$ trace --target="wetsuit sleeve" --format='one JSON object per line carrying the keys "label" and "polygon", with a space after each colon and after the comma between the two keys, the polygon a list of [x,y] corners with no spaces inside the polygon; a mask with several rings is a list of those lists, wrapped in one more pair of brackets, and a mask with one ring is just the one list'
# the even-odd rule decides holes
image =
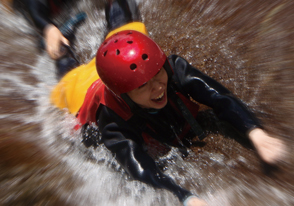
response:
{"label": "wetsuit sleeve", "polygon": [[47,0],[23,0],[24,2],[24,4],[29,14],[31,19],[37,28],[41,31],[49,24],[53,24],[53,23],[50,19],[50,8]]}
{"label": "wetsuit sleeve", "polygon": [[155,187],[160,188],[166,189],[174,193],[180,200],[180,201],[184,201],[191,193],[175,184],[175,182],[169,177],[163,174],[156,165],[153,159],[144,151],[140,134],[125,121],[116,114],[110,109],[104,106],[103,106],[98,116],[98,127],[102,134],[102,139],[101,140],[104,144],[115,156],[117,160],[120,164],[128,173],[131,177],[135,179],[151,185]]}
{"label": "wetsuit sleeve", "polygon": [[222,85],[215,80],[199,71],[199,70],[190,65],[186,60],[176,55],[173,55],[168,58],[174,70],[174,74],[173,78],[177,86],[182,93],[186,95],[191,97],[198,102],[208,106],[212,108],[219,118],[228,122],[236,128],[240,132],[247,135],[249,131],[257,127],[261,127],[256,117],[250,112],[246,106],[227,89]]}

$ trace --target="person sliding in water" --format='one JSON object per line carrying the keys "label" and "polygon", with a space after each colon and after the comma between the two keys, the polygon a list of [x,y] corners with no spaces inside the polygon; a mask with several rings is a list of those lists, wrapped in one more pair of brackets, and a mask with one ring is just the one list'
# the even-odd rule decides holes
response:
{"label": "person sliding in water", "polygon": [[[106,18],[110,32],[97,51],[96,59],[90,62],[89,66],[84,65],[68,73],[52,93],[52,100],[57,107],[68,107],[70,112],[76,114],[85,134],[83,142],[87,147],[103,144],[113,153],[119,163],[132,178],[143,182],[158,188],[164,188],[175,194],[184,205],[197,206],[207,204],[199,196],[176,184],[173,179],[163,173],[158,167],[153,159],[148,155],[145,145],[156,141],[169,146],[177,147],[186,155],[185,148],[182,143],[185,138],[198,136],[199,139],[203,139],[205,135],[195,119],[199,106],[195,101],[213,108],[214,112],[220,119],[228,122],[251,140],[261,158],[268,163],[274,163],[281,158],[284,147],[283,142],[268,135],[262,128],[258,121],[242,102],[238,99],[226,88],[188,63],[185,59],[177,55],[171,55],[167,57],[160,47],[151,39],[147,35],[146,27],[140,21],[137,7],[133,1],[121,0],[108,1],[106,8]],[[78,90],[85,84],[86,78],[70,81],[70,79],[90,71],[97,71],[99,76],[94,76],[83,90]],[[97,125],[100,135],[92,136],[87,134],[93,123]],[[75,96],[84,98],[83,104],[73,107],[69,106],[76,103]],[[67,102],[60,103],[60,99]]]}
{"label": "person sliding in water", "polygon": [[13,0],[13,7],[17,10],[21,12],[29,22],[33,24],[37,29],[39,34],[43,37],[40,43],[40,47],[46,50],[50,57],[56,61],[58,72],[59,77],[61,77],[67,72],[71,69],[77,67],[79,64],[78,60],[75,57],[70,46],[74,40],[74,35],[76,27],[85,20],[86,16],[85,12],[81,12],[74,17],[65,22],[62,26],[58,27],[52,20],[54,17],[62,11],[62,9],[69,5],[73,4],[74,0]]}

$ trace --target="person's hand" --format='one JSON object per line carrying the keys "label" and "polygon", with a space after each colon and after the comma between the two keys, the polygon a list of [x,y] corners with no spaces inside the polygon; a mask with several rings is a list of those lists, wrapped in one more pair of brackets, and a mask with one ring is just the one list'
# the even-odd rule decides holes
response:
{"label": "person's hand", "polygon": [[45,27],[43,32],[46,44],[46,50],[51,58],[53,59],[57,59],[63,55],[64,54],[60,51],[60,47],[62,44],[69,45],[69,41],[64,37],[58,28],[51,24],[50,24]]}
{"label": "person's hand", "polygon": [[274,138],[268,135],[266,132],[259,128],[256,128],[249,132],[249,138],[252,142],[257,151],[260,156],[266,163],[273,164],[281,160],[285,157],[286,151],[286,146],[284,142],[282,140]]}
{"label": "person's hand", "polygon": [[184,206],[208,206],[206,202],[205,201],[194,196],[189,198],[188,197],[187,202],[186,200]]}

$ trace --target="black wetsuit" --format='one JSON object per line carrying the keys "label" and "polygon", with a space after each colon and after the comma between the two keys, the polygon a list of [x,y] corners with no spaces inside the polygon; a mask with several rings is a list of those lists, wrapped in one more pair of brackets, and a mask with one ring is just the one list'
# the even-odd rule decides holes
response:
{"label": "black wetsuit", "polygon": [[[151,114],[146,111],[146,117],[135,113],[130,119],[126,121],[106,106],[102,105],[97,113],[97,124],[102,135],[101,142],[113,153],[120,164],[133,178],[152,185],[159,188],[164,188],[173,192],[182,201],[192,193],[175,184],[170,178],[166,176],[159,170],[154,161],[146,152],[143,146],[144,142],[142,135],[146,130],[146,125],[152,125],[149,120],[153,118],[157,121],[160,119],[160,128],[153,128],[156,133],[156,140],[161,135],[161,141],[169,144],[173,141],[175,137],[171,128],[177,127],[176,122],[172,120],[171,116],[181,116],[173,108],[168,106],[171,100],[170,99],[168,105],[155,114]],[[184,59],[176,55],[169,56],[169,61],[174,71],[174,74],[167,84],[169,88],[171,84],[176,85],[176,90],[186,96],[190,96],[195,100],[212,108],[219,118],[228,122],[236,128],[240,132],[244,134],[255,127],[259,127],[259,123],[256,119],[240,100],[236,98],[224,87],[213,79],[193,67]],[[178,122],[183,121],[178,119]]]}
{"label": "black wetsuit", "polygon": [[[172,192],[182,201],[192,194],[179,186],[169,177],[163,174],[157,166],[155,162],[147,153],[144,147],[144,139],[142,134],[147,134],[162,142],[172,145],[176,136],[180,133],[185,120],[179,111],[177,112],[171,104],[173,100],[169,100],[168,105],[155,113],[141,109],[137,110],[133,110],[133,116],[127,121],[122,118],[107,106],[101,105],[96,115],[97,124],[101,133],[101,138],[100,143],[103,143],[114,155],[122,167],[127,171],[129,175],[135,179],[146,183],[158,188],[163,188]],[[259,126],[258,122],[241,101],[234,97],[227,89],[217,82],[190,65],[186,60],[176,55],[172,55],[168,59],[171,66],[174,72],[168,83],[168,97],[173,96],[172,93],[176,90],[187,97],[191,96],[195,100],[212,108],[219,118],[230,123],[240,132],[245,134],[250,130]],[[133,4],[133,1],[117,0],[106,5],[106,19],[108,23],[108,28],[111,30],[132,21],[138,20],[138,12]],[[128,8],[135,8],[133,10]]]}
{"label": "black wetsuit", "polygon": [[52,20],[53,17],[60,12],[65,5],[67,5],[73,1],[74,0],[14,0],[14,7],[22,13],[23,13],[26,18],[33,24],[34,24],[39,31],[42,32],[45,27],[49,24],[51,24],[55,25],[55,24]]}

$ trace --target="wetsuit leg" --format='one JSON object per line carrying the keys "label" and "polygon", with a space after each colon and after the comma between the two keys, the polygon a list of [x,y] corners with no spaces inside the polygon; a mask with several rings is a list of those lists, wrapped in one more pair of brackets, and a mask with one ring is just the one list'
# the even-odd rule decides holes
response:
{"label": "wetsuit leg", "polygon": [[111,31],[128,23],[130,23],[136,21],[141,21],[141,19],[137,5],[135,1],[136,0],[109,0],[106,5],[105,10],[105,12],[107,23],[108,30]]}

